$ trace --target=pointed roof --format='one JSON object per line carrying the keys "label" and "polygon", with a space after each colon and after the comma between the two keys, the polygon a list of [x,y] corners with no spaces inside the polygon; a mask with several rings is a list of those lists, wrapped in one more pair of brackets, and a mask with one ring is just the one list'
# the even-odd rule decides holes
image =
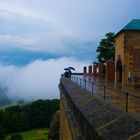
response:
{"label": "pointed roof", "polygon": [[140,30],[140,19],[134,19],[128,23],[122,30]]}
{"label": "pointed roof", "polygon": [[115,35],[116,36],[122,32],[123,31],[140,31],[140,19],[134,19],[128,23],[124,28]]}

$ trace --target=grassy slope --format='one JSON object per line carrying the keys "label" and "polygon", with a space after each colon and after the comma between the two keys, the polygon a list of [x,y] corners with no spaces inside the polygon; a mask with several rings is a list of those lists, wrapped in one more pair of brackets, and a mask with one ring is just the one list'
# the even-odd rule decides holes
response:
{"label": "grassy slope", "polygon": [[[19,133],[23,136],[23,140],[48,140],[48,130],[45,128],[41,128],[39,129],[35,129],[28,131]],[[6,138],[6,140],[8,140],[9,139],[11,135],[8,135]]]}

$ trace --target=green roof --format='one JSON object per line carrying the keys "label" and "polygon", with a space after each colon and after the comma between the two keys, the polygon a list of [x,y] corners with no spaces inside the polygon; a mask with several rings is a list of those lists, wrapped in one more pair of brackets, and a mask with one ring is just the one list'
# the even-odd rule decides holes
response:
{"label": "green roof", "polygon": [[122,30],[140,30],[140,19],[134,19],[128,23]]}
{"label": "green roof", "polygon": [[140,19],[134,19],[128,23],[124,28],[117,33],[116,34],[115,36],[117,37],[118,35],[124,31],[140,31]]}

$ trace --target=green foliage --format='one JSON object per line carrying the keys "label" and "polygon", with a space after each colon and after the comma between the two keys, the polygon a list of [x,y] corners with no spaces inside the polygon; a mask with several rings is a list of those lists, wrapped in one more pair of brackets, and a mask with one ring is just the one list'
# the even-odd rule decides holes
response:
{"label": "green foliage", "polygon": [[115,60],[115,38],[114,33],[110,32],[111,33],[107,33],[105,36],[105,38],[101,39],[100,43],[96,51],[97,51],[98,55],[97,58],[99,63],[104,63],[108,60]]}
{"label": "green foliage", "polygon": [[13,134],[10,138],[9,140],[22,140],[24,138],[20,135],[22,134],[16,133],[18,134]]}
{"label": "green foliage", "polygon": [[[48,140],[48,129],[44,128],[38,128],[40,129],[35,129],[27,131],[21,132],[20,133],[23,138],[23,140]],[[6,140],[10,140],[8,139],[12,136],[11,135],[14,135],[13,134],[9,135],[7,135]]]}
{"label": "green foliage", "polygon": [[5,129],[7,134],[10,133],[12,133],[24,131],[36,128],[48,128],[50,124],[52,116],[54,115],[57,110],[59,110],[59,100],[55,99],[56,100],[39,100],[35,101],[30,104],[26,105],[19,105],[11,106],[0,111],[0,123],[4,128]]}

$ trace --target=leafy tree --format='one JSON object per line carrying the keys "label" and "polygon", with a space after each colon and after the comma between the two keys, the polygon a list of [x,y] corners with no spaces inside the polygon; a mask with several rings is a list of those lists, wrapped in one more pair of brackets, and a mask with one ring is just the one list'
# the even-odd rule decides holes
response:
{"label": "leafy tree", "polygon": [[5,129],[7,134],[10,133],[12,133],[24,131],[31,129],[38,128],[47,128],[51,125],[50,124],[52,117],[59,108],[59,100],[55,99],[56,100],[38,100],[31,103],[27,105],[18,105],[7,107],[6,109],[2,110],[0,110],[0,140],[2,140],[1,136],[2,137],[4,133],[4,129]]}
{"label": "leafy tree", "polygon": [[97,58],[99,63],[104,63],[108,60],[115,60],[115,38],[114,33],[110,32],[106,34],[105,37],[106,38],[101,39],[100,43],[96,51],[97,51],[98,55]]}

